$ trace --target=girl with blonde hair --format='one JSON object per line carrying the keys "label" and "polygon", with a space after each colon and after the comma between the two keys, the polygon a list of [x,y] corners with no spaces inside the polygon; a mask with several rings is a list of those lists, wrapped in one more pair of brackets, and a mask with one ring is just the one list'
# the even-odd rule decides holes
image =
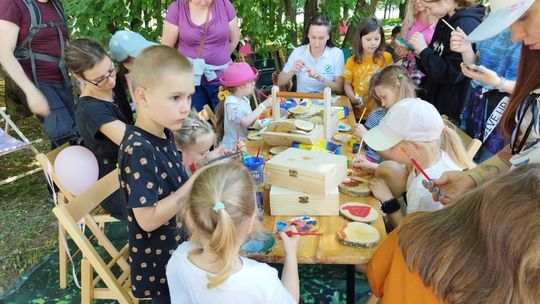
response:
{"label": "girl with blonde hair", "polygon": [[532,304],[540,301],[540,200],[540,164],[524,166],[494,180],[462,196],[451,205],[439,211],[412,215],[381,244],[367,265],[366,274],[373,294],[382,298],[380,303],[397,303],[401,304],[418,303],[451,303],[455,304],[476,303]]}
{"label": "girl with blonde hair", "polygon": [[299,299],[299,284],[296,254],[300,237],[288,237],[285,232],[280,233],[285,253],[285,260],[281,282],[279,281],[276,270],[263,263],[239,256],[239,249],[257,223],[257,209],[254,184],[247,170],[240,165],[232,162],[221,162],[218,164],[210,165],[201,170],[196,177],[189,198],[179,215],[184,221],[191,234],[191,239],[178,247],[169,261],[167,269],[167,279],[171,293],[172,303],[214,303],[218,298],[220,303],[297,303]]}

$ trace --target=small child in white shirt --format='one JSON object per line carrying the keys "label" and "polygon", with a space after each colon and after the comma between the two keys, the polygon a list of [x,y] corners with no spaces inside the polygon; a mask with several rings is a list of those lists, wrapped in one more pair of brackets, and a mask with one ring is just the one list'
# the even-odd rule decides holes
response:
{"label": "small child in white shirt", "polygon": [[285,259],[281,282],[275,269],[265,264],[240,256],[238,251],[257,222],[257,208],[255,196],[255,187],[250,175],[241,165],[233,162],[221,162],[214,165],[209,165],[198,172],[188,199],[179,215],[184,222],[191,234],[190,240],[181,244],[174,252],[167,266],[167,277],[172,303],[297,303],[299,299],[299,283],[297,263],[298,236],[290,237],[284,232],[280,233],[285,253]]}
{"label": "small child in white shirt", "polygon": [[226,150],[237,150],[236,144],[247,137],[247,130],[267,108],[271,106],[271,99],[268,99],[261,103],[252,111],[248,97],[254,93],[255,83],[258,73],[256,69],[251,67],[246,63],[231,63],[225,71],[223,77],[219,79],[225,89],[220,88],[219,96],[221,100],[217,110],[217,127],[218,139],[223,145]]}

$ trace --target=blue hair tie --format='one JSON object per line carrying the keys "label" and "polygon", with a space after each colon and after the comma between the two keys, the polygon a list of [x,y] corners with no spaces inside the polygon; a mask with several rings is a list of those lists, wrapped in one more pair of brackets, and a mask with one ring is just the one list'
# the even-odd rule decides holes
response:
{"label": "blue hair tie", "polygon": [[213,208],[214,211],[219,213],[219,211],[225,208],[224,204],[220,201],[216,201]]}

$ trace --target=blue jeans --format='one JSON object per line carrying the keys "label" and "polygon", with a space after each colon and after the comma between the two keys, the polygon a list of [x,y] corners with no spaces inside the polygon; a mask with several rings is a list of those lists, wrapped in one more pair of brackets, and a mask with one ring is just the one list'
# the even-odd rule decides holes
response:
{"label": "blue jeans", "polygon": [[212,84],[214,85],[206,84],[202,84],[195,87],[195,93],[192,97],[192,107],[198,112],[202,110],[204,105],[209,105],[212,109],[215,112],[219,103],[218,95],[220,84]]}
{"label": "blue jeans", "polygon": [[73,108],[74,103],[73,90],[72,86],[68,83],[64,84],[54,84],[42,82],[38,82],[37,86],[47,100],[50,110],[50,114],[45,117],[38,117],[47,133],[51,143],[51,150],[76,137],[78,133],[75,123]]}

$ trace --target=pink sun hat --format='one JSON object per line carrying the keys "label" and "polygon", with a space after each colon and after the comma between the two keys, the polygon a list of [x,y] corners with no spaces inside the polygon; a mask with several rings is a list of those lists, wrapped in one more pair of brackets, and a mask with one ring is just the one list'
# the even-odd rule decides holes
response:
{"label": "pink sun hat", "polygon": [[255,79],[258,75],[258,70],[250,66],[246,63],[240,62],[242,63],[231,63],[224,72],[224,76],[220,78],[220,81],[224,87],[234,87],[242,85],[251,81]]}

